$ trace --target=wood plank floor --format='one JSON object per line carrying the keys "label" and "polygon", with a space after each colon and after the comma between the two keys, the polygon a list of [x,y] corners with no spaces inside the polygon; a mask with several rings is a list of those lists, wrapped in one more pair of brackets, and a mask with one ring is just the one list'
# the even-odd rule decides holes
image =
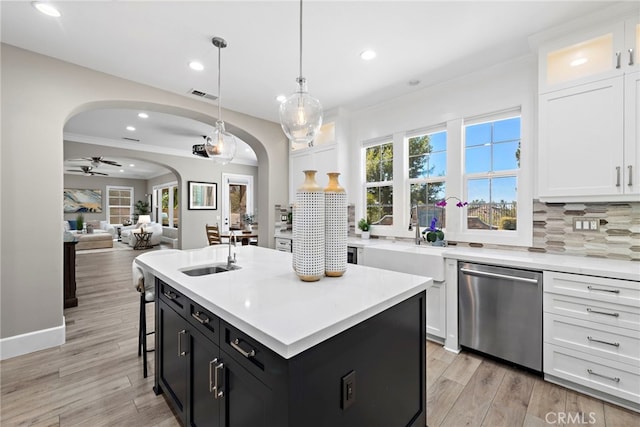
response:
{"label": "wood plank floor", "polygon": [[[77,285],[78,307],[65,310],[66,330],[66,343],[61,346],[10,359],[0,362],[0,426],[179,426],[178,422],[162,396],[155,396],[152,390],[154,353],[149,353],[149,378],[142,378],[142,359],[137,357],[137,338],[139,298],[131,283],[131,261],[142,252],[130,250],[101,250],[81,252],[77,256]],[[560,426],[587,425],[613,427],[640,426],[640,415],[546,382],[535,376],[466,352],[456,355],[431,342],[427,342],[427,423],[430,427],[449,426]],[[559,422],[556,414],[585,414],[581,425],[574,417],[572,425]],[[153,325],[152,306],[148,306],[148,324]]]}

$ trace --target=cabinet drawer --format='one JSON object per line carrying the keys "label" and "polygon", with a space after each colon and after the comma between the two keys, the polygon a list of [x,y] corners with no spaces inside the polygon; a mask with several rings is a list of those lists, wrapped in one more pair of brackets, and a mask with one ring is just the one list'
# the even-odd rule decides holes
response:
{"label": "cabinet drawer", "polygon": [[220,324],[223,334],[220,344],[220,348],[228,354],[255,376],[270,387],[278,376],[283,376],[286,372],[286,364],[284,359],[236,328],[221,320]]}
{"label": "cabinet drawer", "polygon": [[543,298],[543,310],[547,312],[614,326],[631,329],[636,331],[640,330],[640,307],[601,302],[594,300],[550,293],[544,293]]}
{"label": "cabinet drawer", "polygon": [[576,319],[568,317],[544,313],[544,342],[566,347],[610,360],[621,362],[640,367],[640,331],[614,327],[603,324]]}
{"label": "cabinet drawer", "polygon": [[185,317],[187,316],[188,299],[184,295],[177,291],[172,287],[160,280],[158,280],[159,285],[158,289],[158,293],[159,297],[178,313]]}
{"label": "cabinet drawer", "polygon": [[640,282],[572,274],[544,271],[544,291],[590,299],[634,306],[640,306]]}
{"label": "cabinet drawer", "polygon": [[189,322],[193,325],[206,336],[206,338],[217,344],[219,343],[220,329],[219,318],[199,305],[189,300]]}
{"label": "cabinet drawer", "polygon": [[569,349],[545,343],[544,350],[544,373],[560,378],[565,379],[584,386],[640,404],[640,374],[637,367],[628,365]]}
{"label": "cabinet drawer", "polygon": [[275,241],[275,249],[281,251],[287,252],[291,252],[291,241],[290,239],[280,238],[276,238]]}

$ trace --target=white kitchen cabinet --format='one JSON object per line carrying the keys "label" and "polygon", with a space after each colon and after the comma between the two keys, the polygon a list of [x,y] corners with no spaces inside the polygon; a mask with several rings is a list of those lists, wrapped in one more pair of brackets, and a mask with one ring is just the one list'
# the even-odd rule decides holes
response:
{"label": "white kitchen cabinet", "polygon": [[640,282],[545,271],[543,304],[544,318],[544,338],[543,351],[545,380],[560,384],[636,410],[640,409]]}
{"label": "white kitchen cabinet", "polygon": [[546,44],[539,49],[539,94],[538,177],[538,198],[544,201],[636,201],[640,193],[639,176],[640,160],[638,140],[640,86],[637,55],[640,37],[638,13],[627,19],[600,26],[594,26],[585,31]]}
{"label": "white kitchen cabinet", "polygon": [[445,282],[434,282],[434,285],[427,290],[426,304],[427,308],[426,319],[426,331],[429,339],[443,343],[446,336],[446,289]]}
{"label": "white kitchen cabinet", "polygon": [[599,25],[591,25],[581,31],[572,31],[569,35],[552,40],[542,45],[539,51],[539,92],[544,93],[622,75],[639,70],[637,52],[640,42],[639,9],[626,18],[615,19]]}

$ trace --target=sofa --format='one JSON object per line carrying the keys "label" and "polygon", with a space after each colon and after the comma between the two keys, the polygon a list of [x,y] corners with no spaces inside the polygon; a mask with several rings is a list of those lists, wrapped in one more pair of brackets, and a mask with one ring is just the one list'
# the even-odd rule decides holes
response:
{"label": "sofa", "polygon": [[112,248],[115,235],[115,228],[105,221],[87,221],[87,233],[83,233],[82,230],[71,230],[76,227],[69,223],[72,221],[63,221],[63,231],[66,232],[72,233],[78,243],[76,244],[76,250],[78,250]]}
{"label": "sofa", "polygon": [[[144,230],[146,232],[152,232],[152,236],[150,238],[149,243],[152,247],[160,244],[162,238],[163,228],[161,224],[154,222],[152,222],[147,224],[143,224]],[[134,224],[136,225],[126,226],[121,229],[121,238],[122,242],[127,243],[129,246],[134,247],[136,242],[136,238],[133,234],[137,232],[140,232],[141,224]]]}

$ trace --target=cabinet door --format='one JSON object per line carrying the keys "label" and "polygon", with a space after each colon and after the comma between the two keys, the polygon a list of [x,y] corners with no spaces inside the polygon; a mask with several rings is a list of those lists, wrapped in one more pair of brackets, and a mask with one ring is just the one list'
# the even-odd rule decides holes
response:
{"label": "cabinet door", "polygon": [[197,331],[193,331],[190,340],[190,391],[189,426],[220,426],[220,403],[225,396],[218,396],[218,390],[213,388],[216,383],[216,378],[220,379],[218,384],[222,384],[223,366],[219,356],[219,347]]}
{"label": "cabinet door", "polygon": [[283,424],[277,420],[273,420],[273,408],[277,406],[272,391],[264,384],[223,351],[220,352],[224,366],[224,397],[221,401],[222,419],[222,427],[269,427]]}
{"label": "cabinet door", "polygon": [[158,323],[160,334],[159,333],[158,349],[156,355],[159,359],[159,377],[162,387],[168,394],[171,400],[175,403],[174,407],[184,424],[185,420],[185,405],[187,401],[187,364],[188,360],[186,356],[188,351],[189,337],[187,322],[159,298],[158,303],[159,316]]}
{"label": "cabinet door", "polygon": [[446,291],[444,283],[438,282],[427,290],[426,305],[427,303],[426,320],[426,332],[433,337],[440,338],[443,343],[446,336],[446,330],[445,326],[446,322]]}
{"label": "cabinet door", "polygon": [[539,109],[539,154],[538,163],[539,197],[604,196],[622,194],[623,140],[623,76],[541,95]]}
{"label": "cabinet door", "polygon": [[636,194],[640,193],[640,122],[640,71],[626,76],[625,85],[625,150],[624,157],[625,161],[624,166],[624,189],[625,193]]}

